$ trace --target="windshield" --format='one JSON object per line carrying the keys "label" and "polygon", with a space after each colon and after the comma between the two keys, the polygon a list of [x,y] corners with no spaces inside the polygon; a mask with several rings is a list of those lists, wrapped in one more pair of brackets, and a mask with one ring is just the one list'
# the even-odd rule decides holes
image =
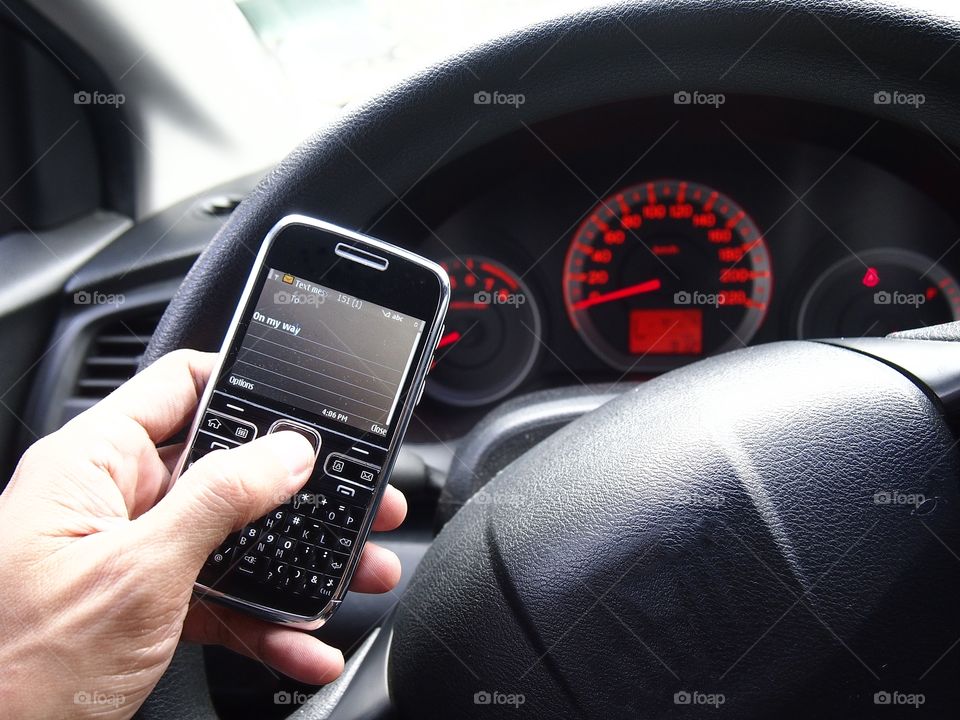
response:
{"label": "windshield", "polygon": [[293,83],[301,102],[306,102],[314,117],[334,114],[344,106],[374,96],[381,90],[445,57],[519,27],[594,4],[578,0],[488,0],[454,3],[436,0],[236,0],[238,6],[264,45]]}

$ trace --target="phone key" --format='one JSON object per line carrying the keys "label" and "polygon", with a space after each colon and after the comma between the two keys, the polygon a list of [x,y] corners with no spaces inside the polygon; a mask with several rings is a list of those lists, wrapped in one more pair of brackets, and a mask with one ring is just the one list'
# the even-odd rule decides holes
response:
{"label": "phone key", "polygon": [[304,587],[308,595],[313,595],[323,582],[323,578],[322,574],[315,572],[307,572]]}
{"label": "phone key", "polygon": [[341,525],[347,529],[354,529],[358,528],[365,514],[365,508],[349,507],[347,511],[344,512]]}
{"label": "phone key", "polygon": [[237,571],[247,574],[254,574],[258,571],[259,563],[264,559],[257,555],[248,553],[242,556],[237,566]]}
{"label": "phone key", "polygon": [[331,506],[321,513],[321,517],[324,522],[335,525],[339,525],[340,515],[335,506]]}
{"label": "phone key", "polygon": [[321,576],[313,570],[308,569],[304,569],[302,579],[294,589],[295,594],[310,595],[313,590],[321,581]]}
{"label": "phone key", "polygon": [[330,575],[338,577],[342,575],[345,569],[348,557],[349,556],[333,553],[327,561],[323,569],[324,572]]}
{"label": "phone key", "polygon": [[268,514],[264,521],[264,527],[267,529],[273,529],[282,524],[286,517],[286,511],[282,509],[277,509]]}
{"label": "phone key", "polygon": [[298,543],[298,540],[288,537],[283,537],[278,542],[278,547],[279,547],[286,551],[290,551],[297,547]]}
{"label": "phone key", "polygon": [[319,525],[315,523],[308,523],[300,532],[299,535],[293,534],[304,542],[317,544],[322,533]]}
{"label": "phone key", "polygon": [[311,504],[311,497],[310,493],[304,492],[299,492],[294,495],[292,505],[294,510],[302,511]]}
{"label": "phone key", "polygon": [[317,547],[302,542],[298,547],[292,561],[295,564],[309,568],[313,567],[317,557]]}
{"label": "phone key", "polygon": [[277,560],[282,559],[289,562],[298,544],[298,541],[292,538],[284,537],[277,541],[276,548],[274,552],[274,556]]}
{"label": "phone key", "polygon": [[304,580],[306,571],[298,567],[288,566],[288,570],[282,581],[282,588],[289,590],[295,590],[302,586],[302,581]]}
{"label": "phone key", "polygon": [[299,514],[289,516],[288,521],[282,530],[284,534],[292,535],[296,535],[301,529],[307,525],[308,521],[306,517]]}
{"label": "phone key", "polygon": [[315,544],[322,548],[331,550],[337,548],[337,536],[330,528],[324,527],[319,533],[315,541]]}
{"label": "phone key", "polygon": [[243,547],[252,546],[260,531],[258,527],[252,525],[244,528],[240,533],[240,535],[237,541],[238,546]]}
{"label": "phone key", "polygon": [[331,554],[329,550],[325,550],[320,548],[315,548],[313,561],[310,568],[318,572],[322,572]]}
{"label": "phone key", "polygon": [[310,524],[311,537],[308,541],[312,544],[325,548],[332,547],[331,543],[334,542],[334,538],[329,529],[321,523],[314,522]]}
{"label": "phone key", "polygon": [[264,583],[268,583],[272,581],[276,578],[276,571],[271,567],[272,561],[268,558],[261,558],[257,570],[256,577],[259,582]]}
{"label": "phone key", "polygon": [[233,553],[234,548],[233,544],[225,543],[215,550],[208,558],[206,562],[207,566],[212,568],[225,567],[228,563]]}
{"label": "phone key", "polygon": [[353,548],[355,542],[358,534],[354,531],[338,527],[332,527],[328,526],[326,529],[329,537],[325,547],[343,552],[350,552]]}
{"label": "phone key", "polygon": [[278,537],[277,533],[271,531],[267,531],[261,535],[260,539],[262,544],[269,545],[273,545],[277,541]]}
{"label": "phone key", "polygon": [[309,512],[315,516],[319,516],[319,513],[331,503],[331,500],[325,494],[319,493],[314,493],[312,496],[312,501],[309,507]]}
{"label": "phone key", "polygon": [[322,576],[319,587],[315,588],[311,594],[312,597],[329,599],[333,597],[339,583],[339,580],[335,578],[327,576]]}

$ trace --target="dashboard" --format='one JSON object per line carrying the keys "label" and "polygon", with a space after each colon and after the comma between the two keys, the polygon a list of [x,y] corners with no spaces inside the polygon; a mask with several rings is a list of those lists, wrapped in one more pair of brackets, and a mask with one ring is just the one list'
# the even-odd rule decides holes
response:
{"label": "dashboard", "polygon": [[667,100],[607,107],[521,131],[426,178],[365,231],[407,246],[442,263],[451,275],[453,302],[420,413],[421,439],[457,437],[498,401],[521,393],[563,385],[641,381],[706,356],[764,342],[804,338],[877,335],[959,319],[960,219],[949,195],[960,165],[936,139],[852,113],[781,100],[729,96],[713,118]]}
{"label": "dashboard", "polygon": [[[960,161],[934,137],[848,111],[784,99],[737,96],[710,110],[675,104],[671,97],[592,108],[518,131],[448,163],[439,158],[435,169],[361,230],[443,263],[452,278],[452,304],[427,387],[408,433],[408,443],[442,450],[434,467],[446,467],[452,445],[498,404],[526,393],[566,386],[610,387],[640,382],[700,358],[760,343],[801,338],[876,335],[960,318],[960,214],[952,190],[960,184]],[[51,431],[130,376],[157,321],[193,261],[256,179],[248,176],[185,201],[129,229],[73,274],[50,346],[37,371],[27,420],[37,434]],[[86,292],[124,296],[122,306],[76,302]]]}

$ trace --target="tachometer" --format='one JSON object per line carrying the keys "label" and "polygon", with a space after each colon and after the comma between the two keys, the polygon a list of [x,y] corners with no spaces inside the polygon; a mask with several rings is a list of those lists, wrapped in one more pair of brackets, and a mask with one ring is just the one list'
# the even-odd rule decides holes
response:
{"label": "tachometer", "polygon": [[579,228],[567,252],[563,280],[564,299],[570,319],[586,343],[609,364],[625,371],[660,371],[748,343],[762,323],[770,299],[772,278],[768,252],[759,229],[743,208],[718,191],[699,183],[668,179],[647,182],[628,187],[601,202]]}
{"label": "tachometer", "polygon": [[486,404],[501,398],[517,387],[527,376],[537,358],[540,342],[541,320],[535,299],[526,285],[516,274],[498,262],[488,258],[470,255],[440,262],[451,278],[451,299],[443,335],[435,352],[436,365],[429,376],[425,391],[431,397],[454,405],[475,406]]}

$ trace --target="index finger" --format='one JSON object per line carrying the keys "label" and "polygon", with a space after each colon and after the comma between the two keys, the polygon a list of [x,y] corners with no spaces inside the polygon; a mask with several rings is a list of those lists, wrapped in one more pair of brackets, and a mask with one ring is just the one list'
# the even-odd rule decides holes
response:
{"label": "index finger", "polygon": [[217,354],[183,349],[167,354],[115,390],[92,409],[96,412],[108,411],[131,418],[145,429],[152,442],[159,443],[173,435],[193,416],[216,361]]}

